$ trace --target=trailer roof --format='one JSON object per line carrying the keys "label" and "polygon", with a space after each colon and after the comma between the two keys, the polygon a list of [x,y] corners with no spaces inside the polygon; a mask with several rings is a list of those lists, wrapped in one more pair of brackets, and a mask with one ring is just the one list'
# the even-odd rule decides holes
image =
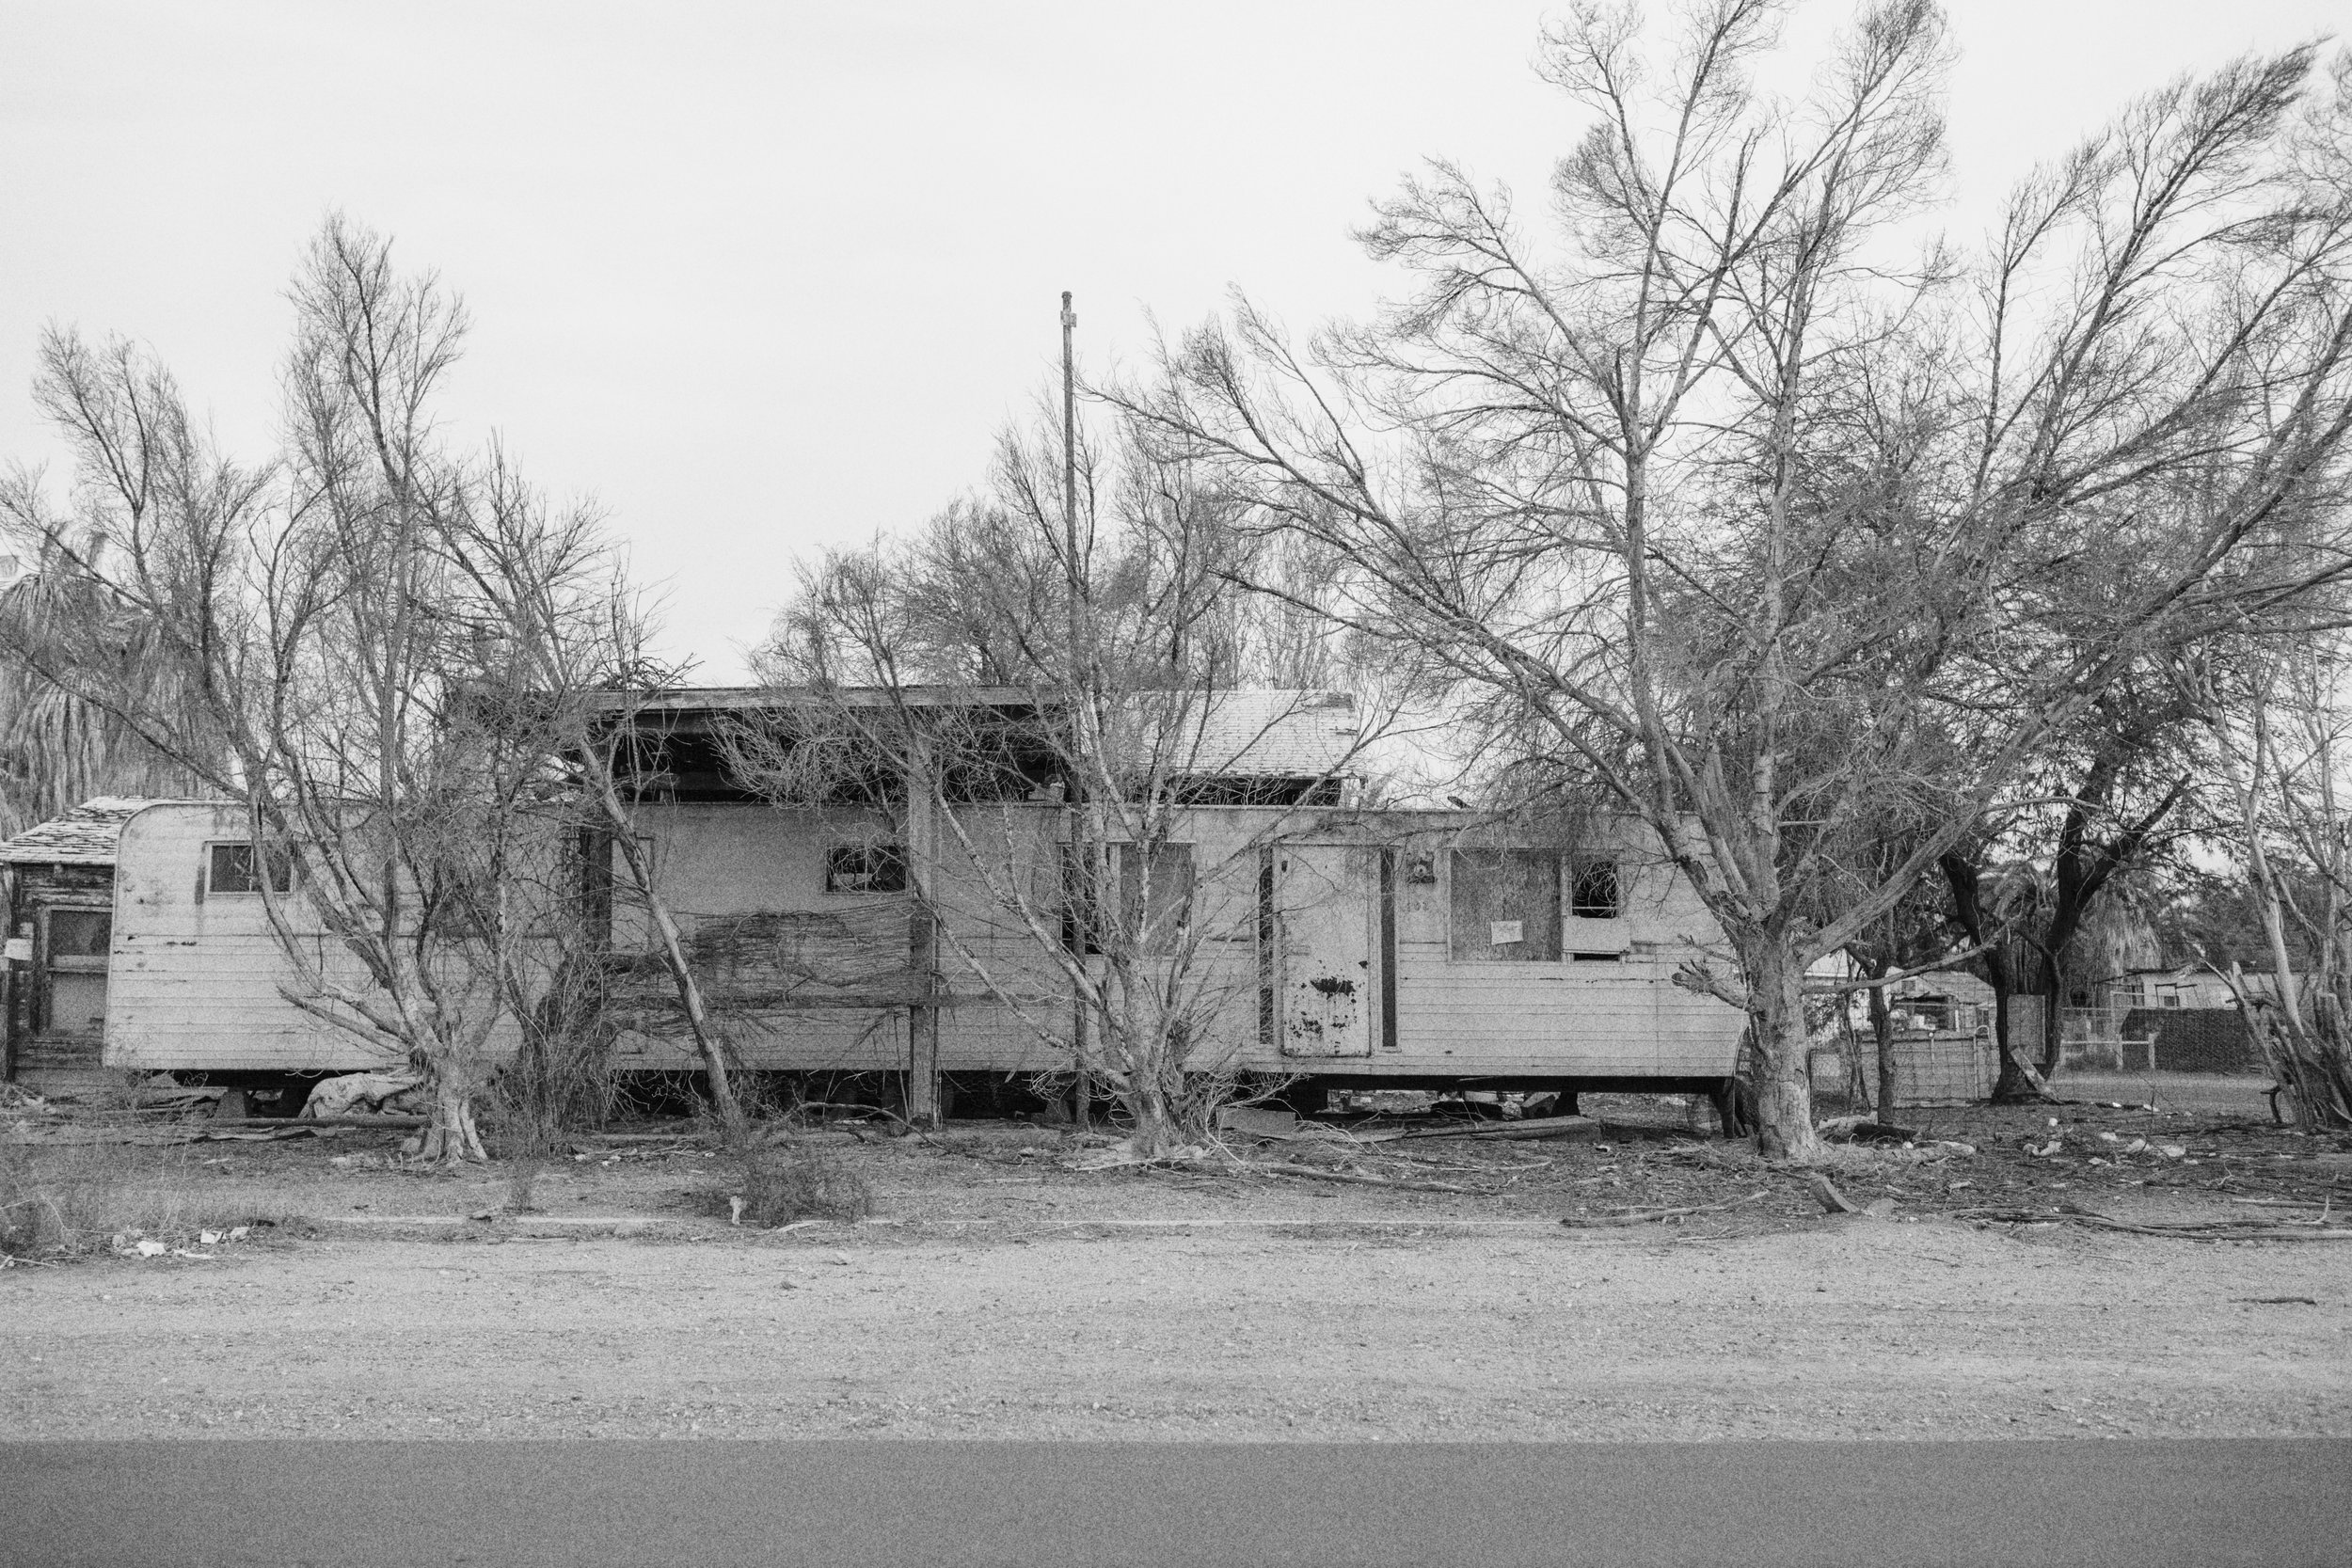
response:
{"label": "trailer roof", "polygon": [[121,829],[133,815],[150,805],[176,802],[157,799],[100,796],[0,843],[0,863],[109,865],[116,863]]}
{"label": "trailer roof", "polygon": [[[1355,699],[1347,692],[1311,689],[1219,689],[1128,692],[1116,699],[1112,725],[1119,742],[1141,752],[1155,751],[1177,763],[1176,773],[1233,778],[1309,778],[1360,771],[1355,755],[1362,736]],[[889,689],[879,688],[683,688],[642,697],[620,694],[592,699],[595,706],[625,721],[674,734],[694,734],[723,717],[839,706],[865,708],[991,709],[1013,717],[1035,715],[1055,705],[1053,696],[1025,688],[935,685]]]}

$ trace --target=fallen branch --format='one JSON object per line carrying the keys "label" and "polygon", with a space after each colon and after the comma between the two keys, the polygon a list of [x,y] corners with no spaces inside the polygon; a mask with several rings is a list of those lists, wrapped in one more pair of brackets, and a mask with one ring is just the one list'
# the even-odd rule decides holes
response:
{"label": "fallen branch", "polygon": [[208,1118],[201,1124],[208,1127],[238,1127],[257,1129],[301,1129],[310,1127],[338,1127],[400,1129],[417,1129],[426,1127],[431,1119],[423,1116],[383,1114],[350,1114],[294,1117]]}
{"label": "fallen branch", "polygon": [[2060,1210],[2045,1212],[1987,1209],[1952,1211],[1947,1217],[1984,1223],[2030,1224],[2072,1224],[2112,1232],[2195,1242],[2267,1241],[2294,1242],[2352,1240],[2352,1227],[2322,1228],[2314,1225],[2232,1220],[2173,1224],[2138,1224],[2071,1206]]}
{"label": "fallen branch", "polygon": [[1563,1216],[1562,1225],[1577,1227],[1607,1227],[1657,1222],[1696,1214],[1723,1212],[1768,1196],[1769,1189],[1719,1204],[1627,1211],[1616,1214],[1591,1216]]}
{"label": "fallen branch", "polygon": [[1343,1183],[1467,1196],[1494,1196],[1490,1190],[1439,1182],[1394,1180],[1353,1173],[1331,1171],[1294,1164],[1239,1162],[1239,1168],[1258,1174],[1284,1176]]}
{"label": "fallen branch", "polygon": [[[1571,1136],[1585,1132],[1599,1136],[1611,1132],[1609,1124],[1585,1117],[1562,1117],[1463,1129],[1413,1129],[1402,1133],[1406,1139],[1446,1138],[1496,1141],[1532,1140]],[[1645,1129],[1618,1129],[1619,1133],[1638,1133],[1649,1131]]]}

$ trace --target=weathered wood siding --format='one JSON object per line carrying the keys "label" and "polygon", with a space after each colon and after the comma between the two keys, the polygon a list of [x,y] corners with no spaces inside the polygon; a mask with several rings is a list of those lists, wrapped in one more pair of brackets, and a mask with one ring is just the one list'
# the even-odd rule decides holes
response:
{"label": "weathered wood siding", "polygon": [[[1565,917],[1557,958],[1515,962],[1456,958],[1450,939],[1452,848],[1518,841],[1439,814],[1375,815],[1290,845],[1311,818],[1278,808],[1216,807],[1189,812],[1175,838],[1192,847],[1199,945],[1188,983],[1195,1012],[1206,1022],[1195,1062],[1264,1071],[1369,1074],[1718,1076],[1731,1072],[1744,1019],[1723,1004],[1671,985],[1670,974],[1715,928],[1687,883],[1629,832],[1588,839],[1580,854],[1613,857],[1620,868],[1622,914],[1607,921]],[[907,1066],[909,1012],[921,999],[909,895],[825,893],[826,854],[833,846],[897,840],[881,817],[857,811],[786,811],[724,803],[651,807],[642,820],[654,844],[658,879],[736,1043],[754,1067],[804,1069],[895,1069]],[[1006,904],[1009,884],[1050,909],[1063,820],[1057,806],[968,807],[939,832],[931,875],[946,934],[939,945],[939,1066],[943,1071],[1037,1071],[1067,1067],[1070,1000],[1053,962]],[[615,950],[637,956],[623,1064],[691,1069],[692,1048],[657,964],[642,910],[615,915]],[[1388,956],[1379,935],[1380,860],[1388,853],[1395,932],[1393,1013],[1383,1005]],[[1261,911],[1260,847],[1273,840],[1274,907]],[[1295,1037],[1311,1034],[1332,1049],[1298,1050]]]}

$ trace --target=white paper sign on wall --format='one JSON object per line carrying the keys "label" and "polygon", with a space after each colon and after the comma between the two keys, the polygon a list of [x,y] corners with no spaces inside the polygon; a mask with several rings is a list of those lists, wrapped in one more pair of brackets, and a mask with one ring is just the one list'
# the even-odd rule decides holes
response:
{"label": "white paper sign on wall", "polygon": [[1523,939],[1523,923],[1518,920],[1490,922],[1490,945],[1498,946],[1521,942]]}
{"label": "white paper sign on wall", "polygon": [[9,938],[5,940],[5,958],[8,961],[29,962],[32,957],[32,941],[28,938]]}

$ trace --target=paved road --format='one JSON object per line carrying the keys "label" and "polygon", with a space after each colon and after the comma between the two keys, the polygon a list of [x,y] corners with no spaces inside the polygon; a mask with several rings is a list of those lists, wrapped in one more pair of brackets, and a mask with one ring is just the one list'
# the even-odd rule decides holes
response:
{"label": "paved road", "polygon": [[45,1567],[475,1564],[512,1567],[973,1564],[1249,1568],[1723,1564],[1752,1568],[1986,1563],[2285,1568],[2352,1561],[2352,1441],[2183,1439],[1978,1443],[1732,1443],[1676,1445],[1200,1445],[916,1442],[189,1442],[0,1444],[0,1562]]}

